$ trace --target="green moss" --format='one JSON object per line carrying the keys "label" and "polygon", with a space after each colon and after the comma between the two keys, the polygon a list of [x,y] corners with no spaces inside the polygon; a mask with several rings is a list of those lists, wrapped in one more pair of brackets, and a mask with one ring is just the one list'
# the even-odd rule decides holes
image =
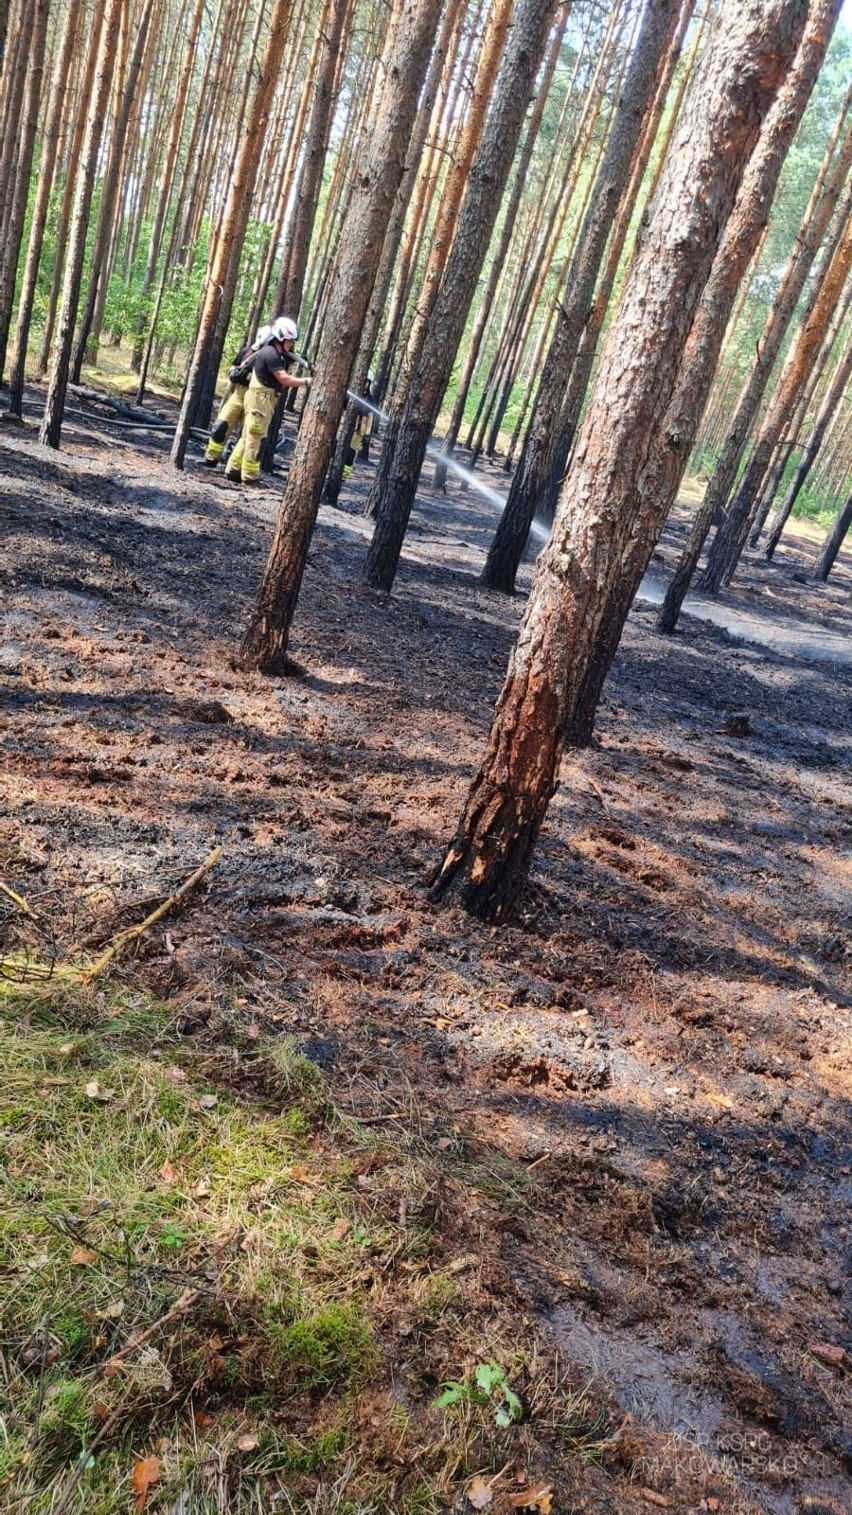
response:
{"label": "green moss", "polygon": [[363,1381],[375,1367],[376,1355],[370,1325],[356,1305],[332,1303],[305,1317],[289,1321],[273,1318],[266,1319],[266,1335],[270,1358],[270,1372],[282,1387],[288,1384],[296,1391],[347,1385]]}

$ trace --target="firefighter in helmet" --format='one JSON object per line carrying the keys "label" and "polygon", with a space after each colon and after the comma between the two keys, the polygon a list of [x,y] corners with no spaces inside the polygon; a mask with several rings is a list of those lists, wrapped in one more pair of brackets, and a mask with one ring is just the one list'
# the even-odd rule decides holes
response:
{"label": "firefighter in helmet", "polygon": [[269,341],[273,329],[270,324],[259,329],[253,341],[241,349],[229,371],[229,386],[220,408],[216,423],[212,430],[204,453],[203,462],[206,467],[215,468],[221,460],[231,431],[241,432],[244,420],[245,400],[249,385],[254,359],[258,351]]}
{"label": "firefighter in helmet", "polygon": [[255,355],[245,400],[245,412],[241,436],[228,461],[225,477],[234,482],[258,484],[260,476],[260,449],[274,414],[277,400],[282,390],[293,388],[307,388],[312,381],[308,376],[300,377],[291,370],[296,364],[294,345],[299,336],[295,321],[288,317],[280,317],[273,324],[270,339]]}

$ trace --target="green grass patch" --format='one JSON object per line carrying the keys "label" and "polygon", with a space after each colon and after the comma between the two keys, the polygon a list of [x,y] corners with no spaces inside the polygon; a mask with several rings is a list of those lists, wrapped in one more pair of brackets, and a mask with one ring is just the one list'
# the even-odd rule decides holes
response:
{"label": "green grass patch", "polygon": [[322,1074],[284,1038],[244,1048],[182,1041],[170,1008],[127,986],[0,982],[0,1276],[0,1511],[45,1515],[108,1515],[133,1508],[141,1458],[150,1473],[145,1510],[234,1513],[281,1508],[302,1515],[431,1515],[450,1506],[469,1470],[504,1464],[521,1430],[474,1400],[453,1416],[437,1407],[436,1347],[454,1379],[486,1360],[512,1392],[524,1390],[524,1357],[492,1330],[492,1301],[469,1274],[447,1272],[459,1235],[441,1246],[439,1193],[446,1179],[517,1205],[512,1175],[491,1163],[480,1172],[455,1153],[440,1168],[419,1135],[384,1137],[336,1114]]}

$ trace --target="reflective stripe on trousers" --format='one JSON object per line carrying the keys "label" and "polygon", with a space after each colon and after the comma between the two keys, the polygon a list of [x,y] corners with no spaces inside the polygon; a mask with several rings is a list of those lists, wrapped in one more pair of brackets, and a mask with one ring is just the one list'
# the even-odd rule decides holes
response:
{"label": "reflective stripe on trousers", "polygon": [[260,450],[274,413],[278,396],[276,392],[260,384],[253,374],[245,398],[245,414],[242,433],[229,461],[227,471],[231,473],[240,472],[244,481],[256,480],[260,473]]}
{"label": "reflective stripe on trousers", "polygon": [[214,431],[207,443],[205,454],[206,460],[218,462],[221,457],[231,431],[241,429],[244,421],[245,401],[247,391],[245,386],[234,386],[223,402],[221,406]]}

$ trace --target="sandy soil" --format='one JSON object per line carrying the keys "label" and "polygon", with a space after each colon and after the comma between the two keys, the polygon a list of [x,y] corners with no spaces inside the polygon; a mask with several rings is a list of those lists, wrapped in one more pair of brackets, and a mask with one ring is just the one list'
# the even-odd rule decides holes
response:
{"label": "sandy soil", "polygon": [[[281,682],[235,671],[231,662],[261,569],[281,486],[248,494],[211,480],[193,455],[185,475],[172,472],[162,436],[118,430],[95,418],[66,428],[61,454],[40,449],[29,430],[0,433],[2,780],[0,874],[51,918],[56,954],[95,948],[167,895],[221,840],[225,855],[182,915],[152,932],[139,953],[138,973],[181,1006],[187,1032],[226,1037],[233,1018],[292,1035],[324,1069],[343,1108],[416,1123],[429,1140],[463,1143],[530,1172],[522,1205],[472,1193],[469,1223],[492,1251],[492,1283],[633,1426],[641,1452],[596,1485],[578,1468],[574,1508],[839,1512],[849,1508],[852,1143],[850,1139],[850,662],[852,555],[847,551],[826,587],[807,581],[814,544],[795,538],[768,565],[751,566],[726,598],[754,641],[690,616],[673,640],[656,635],[651,604],[638,601],[606,693],[594,747],[566,757],[521,919],[497,931],[427,902],[425,883],[455,825],[524,603],[483,591],[476,582],[495,513],[471,491],[433,495],[426,475],[396,588],[389,600],[359,586],[370,466],[359,465],[338,510],[321,512],[291,647],[308,676]],[[674,520],[651,571],[659,581],[684,530],[685,512]],[[761,635],[797,622],[821,647]],[[0,943],[14,940],[22,925],[12,910],[0,913]]]}

